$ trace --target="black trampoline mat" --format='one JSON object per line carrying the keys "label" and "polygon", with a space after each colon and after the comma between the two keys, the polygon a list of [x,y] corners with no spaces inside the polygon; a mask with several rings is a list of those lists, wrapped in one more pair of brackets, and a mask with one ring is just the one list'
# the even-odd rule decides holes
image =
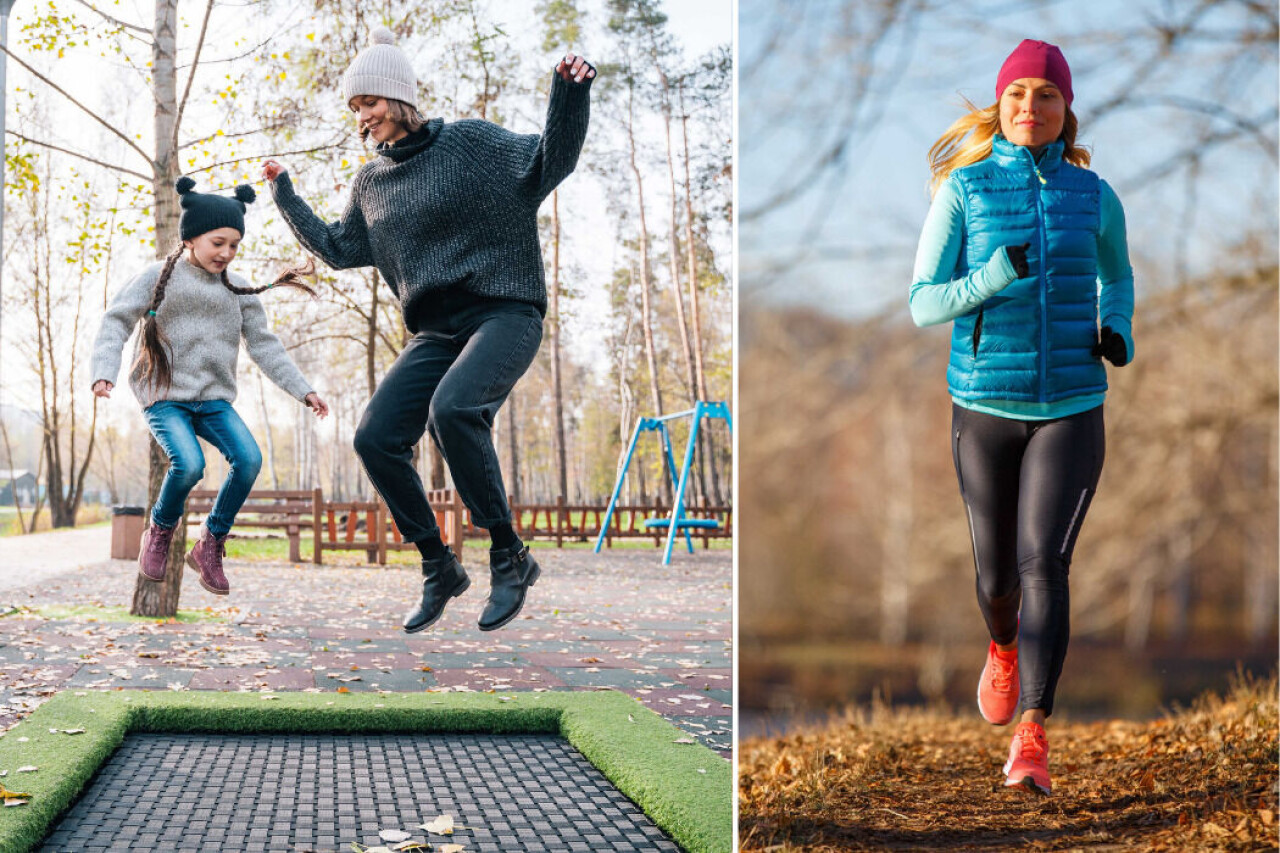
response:
{"label": "black trampoline mat", "polygon": [[[381,830],[404,830],[419,842],[463,844],[465,853],[535,851],[679,851],[678,846],[564,739],[553,735],[432,734],[428,735],[263,735],[131,734],[95,775],[87,789],[46,838],[41,851],[264,851],[334,853],[353,850],[351,844],[396,846],[378,837]],[[453,836],[429,834],[417,826],[447,813],[456,823]]]}

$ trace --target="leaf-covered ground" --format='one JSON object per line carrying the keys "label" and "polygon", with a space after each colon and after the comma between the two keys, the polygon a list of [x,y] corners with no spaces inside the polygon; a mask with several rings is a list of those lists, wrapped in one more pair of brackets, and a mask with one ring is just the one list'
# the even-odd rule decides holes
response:
{"label": "leaf-covered ground", "polygon": [[930,711],[882,709],[848,713],[843,719],[778,738],[754,739],[741,743],[739,774],[741,851],[842,850],[1277,850],[1277,682],[1240,683],[1225,697],[1205,696],[1192,707],[1151,722],[1110,721],[1089,723],[1049,722],[1054,795],[1048,799],[1003,786],[1001,772],[1013,727],[992,727],[973,714],[946,715]]}

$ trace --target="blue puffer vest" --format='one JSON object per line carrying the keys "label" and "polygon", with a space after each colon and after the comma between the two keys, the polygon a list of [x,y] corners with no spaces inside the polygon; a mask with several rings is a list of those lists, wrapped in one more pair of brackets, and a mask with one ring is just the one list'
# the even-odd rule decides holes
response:
{"label": "blue puffer vest", "polygon": [[962,402],[994,399],[1030,402],[1049,402],[1107,390],[1106,370],[1091,350],[1097,340],[1097,239],[1100,227],[1100,183],[1096,174],[1063,161],[1061,140],[1046,148],[1038,166],[1028,148],[1012,144],[997,133],[990,157],[950,173],[958,182],[964,199],[965,236],[956,276],[961,277],[985,264],[1002,247],[1029,243],[1027,258],[1031,274],[1014,282],[975,309],[954,321],[948,380],[951,395]]}

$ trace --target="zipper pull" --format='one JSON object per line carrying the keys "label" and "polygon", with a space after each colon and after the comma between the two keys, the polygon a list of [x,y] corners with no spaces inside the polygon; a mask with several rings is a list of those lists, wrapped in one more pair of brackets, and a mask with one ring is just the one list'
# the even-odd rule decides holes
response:
{"label": "zipper pull", "polygon": [[1042,185],[1047,185],[1047,180],[1043,176],[1039,170],[1038,165],[1033,163],[1033,169],[1038,179]]}

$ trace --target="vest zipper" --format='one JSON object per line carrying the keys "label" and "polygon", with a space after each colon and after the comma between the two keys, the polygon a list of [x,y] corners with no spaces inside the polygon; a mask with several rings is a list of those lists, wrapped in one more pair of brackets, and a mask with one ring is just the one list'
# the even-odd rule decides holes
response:
{"label": "vest zipper", "polygon": [[1034,158],[1029,150],[1025,149],[1040,186],[1032,185],[1037,207],[1037,226],[1040,248],[1040,268],[1038,279],[1040,302],[1040,351],[1038,355],[1038,400],[1043,403],[1047,401],[1047,381],[1049,350],[1048,325],[1047,270],[1048,259],[1044,204],[1041,187],[1047,185],[1047,180],[1042,175]]}

